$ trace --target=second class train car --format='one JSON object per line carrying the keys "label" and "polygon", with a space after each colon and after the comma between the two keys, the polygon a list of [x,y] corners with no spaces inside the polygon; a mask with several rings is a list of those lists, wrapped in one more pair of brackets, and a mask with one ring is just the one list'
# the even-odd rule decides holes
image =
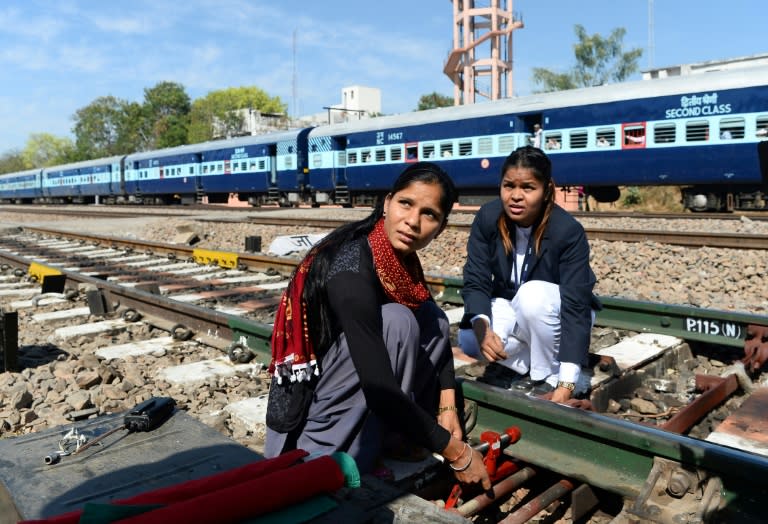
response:
{"label": "second class train car", "polygon": [[517,147],[533,143],[534,124],[543,127],[540,146],[551,156],[556,184],[563,187],[581,187],[598,201],[609,202],[619,199],[622,186],[679,186],[684,207],[695,211],[768,210],[768,67],[756,67],[548,93],[460,106],[204,143],[0,175],[0,200],[6,202],[68,203],[111,202],[159,203],[226,202],[233,196],[254,205],[271,204],[288,205],[313,204],[368,205],[384,192],[408,163],[427,160],[440,164],[454,178],[464,204],[476,204],[495,196],[502,160]]}

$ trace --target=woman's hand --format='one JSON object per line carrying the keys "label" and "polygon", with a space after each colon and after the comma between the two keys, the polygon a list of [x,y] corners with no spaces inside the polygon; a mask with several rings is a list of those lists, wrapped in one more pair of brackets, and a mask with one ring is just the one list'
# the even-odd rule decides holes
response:
{"label": "woman's hand", "polygon": [[451,433],[452,437],[459,440],[462,440],[463,434],[461,423],[460,423],[457,411],[452,410],[448,411],[444,411],[438,415],[437,420],[440,426],[441,426]]}
{"label": "woman's hand", "polygon": [[438,424],[450,432],[452,437],[460,441],[463,439],[463,428],[459,420],[455,389],[454,388],[440,390],[439,404],[437,416],[437,420]]}
{"label": "woman's hand", "polygon": [[489,476],[483,461],[483,457],[480,452],[475,450],[461,440],[452,439],[442,453],[451,468],[454,472],[456,478],[459,482],[468,484],[481,483],[484,490],[489,490],[492,486]]}
{"label": "woman's hand", "polygon": [[473,330],[482,354],[487,360],[493,362],[507,358],[507,356],[504,350],[504,345],[501,339],[489,326],[486,320],[482,318],[477,318],[473,324]]}

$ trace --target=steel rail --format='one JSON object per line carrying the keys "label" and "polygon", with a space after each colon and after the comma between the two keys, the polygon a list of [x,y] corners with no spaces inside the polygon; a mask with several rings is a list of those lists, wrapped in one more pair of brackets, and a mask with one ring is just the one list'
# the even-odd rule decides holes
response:
{"label": "steel rail", "polygon": [[[757,325],[768,326],[768,318],[747,313],[724,311],[687,306],[628,300],[612,297],[599,297],[605,308],[597,313],[596,325],[646,332],[665,334],[689,340],[738,347],[743,347],[747,334],[747,325]],[[183,259],[191,258],[194,248],[189,246],[101,236],[81,233],[76,234],[50,229],[29,227],[24,229],[43,234],[58,235],[116,247],[129,248],[140,252],[151,251]],[[290,274],[298,263],[298,259],[245,253],[237,253],[239,264],[258,271],[275,271],[284,275]],[[427,282],[437,300],[458,305],[463,304],[461,293],[463,279],[427,275]],[[234,320],[235,324],[240,325],[240,321]]]}
{"label": "steel rail", "polygon": [[[576,409],[474,381],[460,379],[464,397],[478,404],[477,422],[472,435],[499,428],[517,426],[524,435],[536,435],[530,439],[524,438],[504,452],[524,461],[627,497],[637,497],[642,491],[657,458],[678,462],[685,468],[700,468],[722,480],[722,494],[730,510],[749,515],[758,515],[768,488],[757,482],[768,470],[768,458],[647,426]],[[601,296],[604,308],[598,315],[596,324],[645,332],[659,332],[690,340],[729,345],[743,345],[747,324],[768,325],[768,317],[739,313],[635,301]],[[270,326],[235,316],[171,300],[140,290],[128,288],[65,270],[68,278],[91,285],[103,291],[108,298],[121,306],[180,323],[217,342],[219,347],[235,343],[244,344],[263,364],[269,361]],[[0,257],[17,267],[27,267],[29,260],[0,250]],[[437,284],[452,289],[460,289],[460,279],[442,279]],[[279,265],[297,264],[297,260],[277,259]],[[259,263],[275,262],[273,257],[259,257]]]}
{"label": "steel rail", "polygon": [[[523,438],[503,452],[515,458],[626,497],[635,498],[640,494],[657,457],[669,459],[690,468],[701,468],[722,480],[724,498],[731,511],[760,516],[768,487],[759,481],[768,471],[768,458],[655,428],[569,407],[475,381],[465,380],[461,384],[465,398],[478,403],[478,419],[471,435],[479,435],[484,431],[513,426],[520,428]],[[534,434],[536,438],[524,438]]]}
{"label": "steel rail", "polygon": [[[680,245],[690,247],[701,247],[768,250],[768,235],[757,234],[753,235],[732,233],[708,233],[654,230],[638,230],[607,228],[587,228],[585,231],[589,240],[597,240],[613,242],[619,241],[635,243],[644,242],[652,242],[664,244]],[[332,219],[313,219],[290,217],[250,217],[249,222],[254,224],[289,227],[324,228],[332,229],[348,223],[348,220]],[[471,224],[453,223],[449,222],[447,228],[468,233],[471,228]],[[207,219],[211,221],[223,221],[220,219]]]}
{"label": "steel rail", "polygon": [[[612,242],[628,242],[632,243],[651,242],[662,244],[680,245],[693,248],[708,247],[712,248],[768,250],[768,235],[760,234],[754,234],[676,231],[620,229],[612,228],[595,228],[587,227],[585,231],[588,239]],[[349,220],[337,219],[314,219],[303,217],[273,217],[252,216],[245,220],[236,217],[230,218],[214,218],[194,217],[197,221],[220,222],[245,222],[262,225],[289,227],[301,227],[323,229],[333,229],[350,222]],[[472,225],[464,223],[453,223],[449,221],[448,229],[468,233]],[[25,229],[45,231],[45,228],[25,227]],[[160,215],[164,216],[184,216],[182,215]]]}

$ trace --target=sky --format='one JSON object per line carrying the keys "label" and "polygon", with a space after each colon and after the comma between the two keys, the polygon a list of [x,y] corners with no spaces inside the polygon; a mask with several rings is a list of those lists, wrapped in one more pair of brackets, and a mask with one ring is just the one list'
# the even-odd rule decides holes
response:
{"label": "sky", "polygon": [[[32,133],[47,133],[72,139],[73,114],[99,97],[110,96],[141,103],[146,90],[165,80],[182,84],[192,100],[227,87],[256,86],[288,105],[288,115],[297,116],[323,112],[323,107],[341,103],[341,88],[357,85],[380,88],[383,114],[413,111],[422,95],[434,92],[452,96],[453,85],[441,69],[452,47],[453,0],[106,0],[0,0],[0,154],[23,148]],[[768,53],[764,0],[731,0],[727,3],[686,0],[507,0],[525,26],[513,32],[514,96],[532,93],[531,71],[535,66],[563,73],[574,66],[575,24],[583,25],[587,33],[607,37],[615,28],[625,28],[624,49],[643,48],[640,69],[739,57]],[[476,0],[476,6],[488,5],[490,0]]]}

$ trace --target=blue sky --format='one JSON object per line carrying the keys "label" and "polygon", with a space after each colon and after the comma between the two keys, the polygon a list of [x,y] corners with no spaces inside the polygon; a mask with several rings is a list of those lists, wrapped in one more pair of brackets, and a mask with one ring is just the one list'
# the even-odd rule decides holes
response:
{"label": "blue sky", "polygon": [[[72,138],[73,114],[100,96],[110,95],[141,103],[144,90],[164,80],[182,83],[193,100],[221,88],[255,85],[288,104],[290,115],[322,112],[322,107],[339,103],[343,86],[363,85],[382,89],[382,111],[388,114],[414,110],[421,95],[435,91],[452,96],[452,85],[441,69],[452,45],[452,0],[182,0],[2,0],[0,10],[0,152],[23,148],[30,133],[45,132]],[[649,68],[649,0],[514,0],[513,11],[521,13],[525,27],[513,34],[515,96],[531,93],[531,67],[540,67],[563,72],[574,65],[575,24],[582,24],[588,33],[608,36],[614,28],[625,27],[624,48],[644,48],[641,69]],[[662,66],[768,53],[765,7],[763,0],[732,0],[727,3],[711,3],[698,0],[654,0],[652,66]]]}

